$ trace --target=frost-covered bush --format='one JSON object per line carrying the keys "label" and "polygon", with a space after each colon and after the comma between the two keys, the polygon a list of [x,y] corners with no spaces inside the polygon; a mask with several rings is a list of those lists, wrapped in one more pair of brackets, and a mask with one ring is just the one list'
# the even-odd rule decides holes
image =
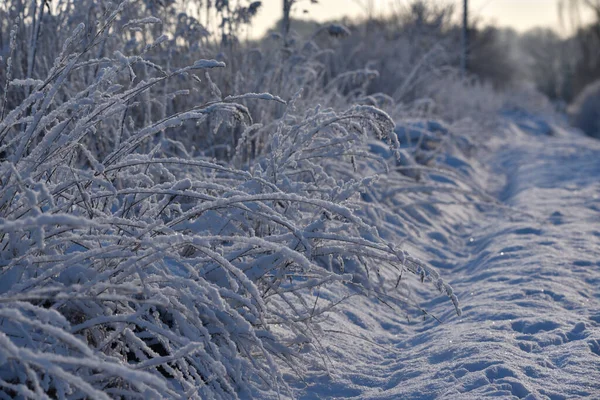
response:
{"label": "frost-covered bush", "polygon": [[411,1],[407,6],[394,11],[385,20],[373,20],[351,26],[352,35],[342,41],[335,57],[329,59],[330,68],[336,75],[346,71],[364,68],[378,71],[378,76],[369,83],[369,92],[380,92],[388,95],[398,102],[412,102],[422,97],[422,90],[429,80],[436,79],[441,76],[455,73],[459,64],[459,52],[455,51],[460,43],[459,32],[454,30],[451,24],[452,7],[440,6],[428,1]]}
{"label": "frost-covered bush", "polygon": [[596,81],[596,82],[589,84],[575,100],[569,108],[569,113],[573,124],[589,136],[600,138],[600,81]]}
{"label": "frost-covered bush", "polygon": [[[414,303],[407,290],[407,275],[430,283],[450,299],[460,313],[455,294],[433,269],[398,247],[400,224],[396,230],[381,225],[409,181],[397,173],[387,180],[385,197],[374,173],[389,171],[389,165],[367,149],[372,140],[384,141],[397,161],[403,151],[388,114],[366,103],[339,110],[314,106],[315,94],[327,92],[339,106],[359,97],[343,97],[354,77],[332,77],[329,87],[307,86],[308,100],[284,91],[284,99],[258,90],[224,95],[208,73],[227,67],[220,59],[187,60],[178,40],[152,31],[160,23],[152,16],[127,21],[129,2],[104,9],[92,27],[65,17],[63,30],[76,26],[55,53],[39,54],[31,76],[14,61],[31,55],[18,34],[32,28],[24,20],[14,21],[4,75],[0,127],[0,398],[235,398],[240,394],[279,393],[287,391],[284,371],[303,375],[305,352],[321,351],[319,317],[351,293],[376,296],[404,307]],[[301,87],[311,57],[281,67],[280,84],[291,78]],[[337,296],[315,303],[311,291],[325,286],[336,287]],[[219,155],[211,141],[224,135],[228,149]],[[447,190],[440,186],[413,186],[403,192]],[[415,213],[405,216],[406,224],[420,217]],[[249,110],[258,101],[264,106]]]}
{"label": "frost-covered bush", "polygon": [[496,115],[503,105],[503,101],[502,97],[492,86],[475,79],[465,80],[447,77],[442,77],[438,79],[431,80],[424,91],[432,101],[432,112],[447,121],[456,121],[465,118],[476,119],[478,123],[483,123],[495,119]]}

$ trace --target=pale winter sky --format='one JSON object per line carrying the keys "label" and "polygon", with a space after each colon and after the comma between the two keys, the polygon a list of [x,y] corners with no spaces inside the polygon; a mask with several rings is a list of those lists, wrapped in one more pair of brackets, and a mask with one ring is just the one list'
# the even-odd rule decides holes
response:
{"label": "pale winter sky", "polygon": [[[492,23],[497,26],[508,26],[522,32],[535,27],[551,27],[558,31],[565,31],[561,27],[558,10],[558,0],[469,0],[471,16],[488,23]],[[314,19],[318,21],[323,21],[342,16],[350,16],[354,17],[365,15],[365,4],[373,3],[376,13],[384,13],[392,7],[398,8],[398,4],[407,4],[410,0],[318,0],[319,4],[311,4],[311,0],[298,0],[294,17]],[[281,17],[282,0],[262,0],[263,7],[254,24],[252,36],[260,36]],[[458,16],[462,9],[462,0],[439,0],[440,3],[450,3],[455,4]],[[304,9],[309,10],[307,14],[302,13]]]}

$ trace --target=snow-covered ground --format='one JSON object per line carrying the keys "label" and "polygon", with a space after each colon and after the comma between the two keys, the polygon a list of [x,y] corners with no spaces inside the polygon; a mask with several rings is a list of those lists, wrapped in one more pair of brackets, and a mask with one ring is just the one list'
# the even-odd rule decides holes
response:
{"label": "snow-covered ground", "polygon": [[[262,399],[479,399],[485,397],[543,399],[600,398],[600,143],[563,127],[549,102],[528,85],[498,94],[491,82],[498,78],[506,88],[524,59],[480,69],[482,77],[459,74],[450,8],[415,3],[394,17],[355,23],[351,30],[329,22],[304,38],[287,30],[250,43],[242,36],[261,2],[207,2],[202,10],[189,10],[182,1],[163,2],[78,0],[73,7],[43,7],[43,1],[2,0],[0,13],[0,400],[9,399]],[[505,49],[485,33],[480,57],[500,60]]]}
{"label": "snow-covered ground", "polygon": [[474,178],[498,202],[490,206],[448,208],[443,219],[432,222],[429,234],[424,237],[420,257],[437,268],[453,286],[461,302],[463,316],[457,317],[445,297],[429,298],[422,306],[438,318],[411,319],[377,301],[357,296],[340,305],[340,313],[330,316],[323,344],[328,350],[329,373],[314,373],[306,382],[297,384],[299,398],[305,399],[355,398],[360,399],[478,399],[483,397],[541,399],[600,398],[600,142],[556,127],[552,135],[543,134],[538,126],[529,127],[521,121],[507,119],[502,133],[487,140],[486,149],[478,152]]}

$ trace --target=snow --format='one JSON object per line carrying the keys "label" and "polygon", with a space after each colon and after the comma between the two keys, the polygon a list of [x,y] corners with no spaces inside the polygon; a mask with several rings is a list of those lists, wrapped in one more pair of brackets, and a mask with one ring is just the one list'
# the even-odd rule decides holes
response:
{"label": "snow", "polygon": [[206,69],[219,68],[223,68],[226,66],[224,62],[219,61],[215,60],[207,60],[201,59],[203,60],[197,60],[190,69]]}
{"label": "snow", "polygon": [[[366,62],[357,70],[338,69],[334,51],[318,48],[322,38],[306,44],[286,40],[278,50],[231,50],[213,56],[205,41],[186,36],[204,31],[184,14],[165,19],[185,26],[163,26],[174,37],[160,36],[160,21],[133,7],[123,16],[127,0],[117,6],[71,14],[42,21],[44,6],[10,31],[0,130],[0,398],[157,398],[206,399],[258,398],[453,399],[489,397],[543,399],[600,397],[599,201],[600,144],[569,129],[560,120],[540,113],[546,103],[520,99],[523,108],[499,106],[518,93],[500,94],[448,77],[423,86],[416,83],[453,68],[433,62],[439,45],[422,54],[419,62],[390,63],[407,74],[392,74],[396,95],[370,94],[369,84],[379,73]],[[344,36],[346,28],[330,24],[329,35]],[[81,15],[90,24],[71,29]]]}
{"label": "snow", "polygon": [[[548,135],[548,123],[536,117],[529,120],[505,115],[503,128],[487,141],[470,161],[475,181],[485,182],[484,189],[498,201],[499,205],[476,208],[465,206],[449,210],[446,220],[438,220],[423,236],[421,248],[430,249],[419,254],[424,261],[437,267],[443,277],[448,279],[461,303],[463,314],[459,318],[443,299],[427,297],[423,307],[443,323],[431,318],[407,320],[403,315],[376,300],[356,296],[339,305],[339,313],[329,315],[323,329],[326,333],[321,340],[328,353],[329,374],[315,371],[306,381],[295,386],[300,399],[352,398],[357,399],[472,399],[488,398],[563,399],[600,397],[600,173],[600,143],[576,133],[555,127],[555,135]],[[428,245],[433,237],[438,246]]]}

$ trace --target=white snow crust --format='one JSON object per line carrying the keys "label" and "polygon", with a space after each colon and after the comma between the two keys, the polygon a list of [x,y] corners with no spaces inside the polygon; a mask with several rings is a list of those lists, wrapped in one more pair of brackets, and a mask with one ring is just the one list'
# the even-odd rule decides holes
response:
{"label": "white snow crust", "polygon": [[442,297],[431,298],[416,285],[415,292],[425,298],[424,309],[442,321],[430,317],[410,319],[376,300],[356,296],[340,305],[339,312],[328,316],[322,343],[328,350],[329,372],[315,373],[307,380],[296,385],[300,399],[471,399],[492,398],[513,399],[549,399],[600,398],[600,142],[553,126],[551,136],[507,118],[504,125],[468,163],[473,179],[498,201],[491,207],[448,206],[441,216],[424,216],[422,243],[414,243],[411,252],[438,269],[442,277],[451,284],[461,303],[463,314],[459,318]]}

